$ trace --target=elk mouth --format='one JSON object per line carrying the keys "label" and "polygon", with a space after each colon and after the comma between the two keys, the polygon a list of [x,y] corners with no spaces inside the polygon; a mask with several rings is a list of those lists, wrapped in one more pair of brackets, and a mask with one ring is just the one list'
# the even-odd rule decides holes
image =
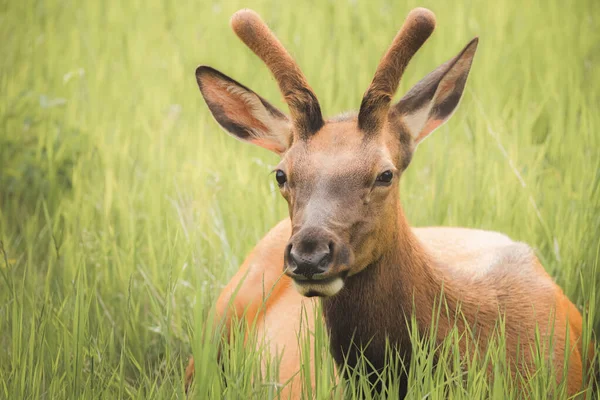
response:
{"label": "elk mouth", "polygon": [[[327,274],[319,274],[321,277],[317,275],[312,276],[310,279],[302,276],[291,276],[295,288],[300,294],[306,297],[329,297],[333,296],[343,289],[344,285],[344,281],[347,275],[347,272],[343,272],[335,275]],[[322,276],[323,275],[329,275],[327,276]]]}

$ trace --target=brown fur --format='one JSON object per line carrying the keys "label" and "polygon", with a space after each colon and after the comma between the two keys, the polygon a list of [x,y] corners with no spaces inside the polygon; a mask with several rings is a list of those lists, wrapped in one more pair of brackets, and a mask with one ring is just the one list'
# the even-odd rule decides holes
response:
{"label": "brown fur", "polygon": [[[552,360],[557,370],[556,382],[566,380],[567,392],[572,396],[582,387],[581,314],[546,273],[529,247],[497,233],[455,228],[409,228],[399,200],[399,178],[410,161],[417,144],[451,116],[460,100],[477,46],[475,38],[458,55],[425,77],[394,106],[389,106],[405,65],[433,30],[435,20],[432,13],[421,8],[412,12],[381,62],[358,114],[332,119],[299,140],[292,140],[294,130],[316,115],[296,107],[296,89],[308,87],[292,59],[253,11],[238,12],[231,20],[235,31],[272,70],[292,110],[294,129],[275,129],[251,91],[222,74],[199,74],[198,84],[217,121],[234,136],[273,150],[274,143],[284,144],[276,151],[283,157],[277,167],[287,178],[279,187],[289,206],[290,220],[278,224],[257,246],[218,298],[217,311],[228,327],[233,316],[255,326],[260,342],[273,357],[283,352],[279,383],[293,377],[283,394],[297,399],[300,395],[298,334],[301,323],[301,307],[306,307],[310,316],[315,303],[299,294],[323,296],[323,314],[330,338],[333,356],[339,365],[346,358],[351,366],[357,359],[358,345],[376,370],[384,367],[386,339],[407,359],[412,350],[406,322],[414,314],[418,329],[425,335],[431,324],[432,310],[442,295],[448,311],[441,314],[435,339],[441,342],[455,326],[464,335],[459,344],[463,355],[469,345],[483,351],[495,334],[499,319],[504,319],[507,357],[517,370],[526,376],[533,366],[536,329],[540,332],[543,350],[541,356]],[[306,252],[329,249],[324,270],[301,276],[289,255],[292,248]],[[570,351],[566,377],[562,376],[565,349]],[[385,171],[393,177],[385,183],[379,179]],[[406,391],[406,376],[399,377]],[[248,104],[239,101],[240,92]],[[316,323],[309,318],[308,327]]]}
{"label": "brown fur", "polygon": [[[554,331],[554,349],[541,355],[552,360],[557,371],[562,371],[565,347],[570,347],[569,372],[567,379],[567,392],[572,395],[582,387],[582,370],[579,337],[565,322],[575,323],[575,330],[581,326],[581,318],[574,308],[565,308],[570,302],[541,267],[526,245],[513,245],[498,253],[499,261],[484,275],[476,278],[471,270],[461,274],[444,260],[432,257],[419,242],[400,212],[397,223],[391,224],[389,237],[394,239],[385,245],[386,250],[379,260],[368,267],[361,274],[347,279],[345,288],[336,296],[323,299],[324,314],[330,330],[332,350],[337,362],[341,363],[347,353],[353,354],[350,340],[362,347],[366,347],[365,353],[370,363],[377,369],[384,368],[385,337],[400,348],[407,362],[411,347],[406,323],[412,311],[416,317],[418,326],[423,335],[431,325],[432,310],[443,292],[448,311],[442,313],[438,322],[437,340],[442,341],[455,325],[461,331],[466,331],[465,321],[475,336],[475,345],[484,351],[489,340],[494,337],[499,317],[505,318],[507,359],[524,374],[532,370],[534,355],[531,351],[534,341],[536,327],[540,329],[543,344],[548,349],[547,337],[550,331]],[[399,310],[395,313],[374,313],[373,310]],[[566,340],[567,329],[571,331],[568,344]],[[467,341],[460,341],[464,352]],[[556,378],[559,383],[563,377],[557,374]]]}

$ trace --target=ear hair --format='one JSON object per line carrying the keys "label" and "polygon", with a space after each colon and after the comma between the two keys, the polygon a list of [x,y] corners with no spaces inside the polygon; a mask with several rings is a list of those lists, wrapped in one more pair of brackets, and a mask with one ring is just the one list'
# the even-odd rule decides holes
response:
{"label": "ear hair", "polygon": [[250,142],[275,152],[280,155],[288,149],[292,140],[292,132],[290,120],[280,111],[250,89],[209,66],[199,66],[196,70],[196,79],[201,92],[214,118],[226,131],[239,140]]}
{"label": "ear hair", "polygon": [[428,135],[450,118],[457,107],[462,95],[478,43],[478,38],[474,38],[456,57],[443,64],[420,81],[390,110],[389,119],[400,119],[409,132],[415,145],[422,141]]}
{"label": "ear hair", "polygon": [[248,9],[244,9],[235,13],[231,19],[231,27],[238,36],[267,66],[277,81],[281,91],[290,109],[291,117],[300,137],[305,138],[317,132],[324,124],[319,103],[314,93],[297,64],[256,12]]}

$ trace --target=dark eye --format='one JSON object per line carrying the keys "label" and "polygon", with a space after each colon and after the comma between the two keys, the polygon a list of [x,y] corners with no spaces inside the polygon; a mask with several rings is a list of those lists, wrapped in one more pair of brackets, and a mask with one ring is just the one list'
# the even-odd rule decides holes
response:
{"label": "dark eye", "polygon": [[385,171],[379,175],[378,176],[376,180],[376,184],[384,185],[386,186],[390,184],[393,178],[393,172],[390,170],[386,170],[388,171]]}
{"label": "dark eye", "polygon": [[281,170],[277,170],[275,174],[276,180],[279,186],[283,186],[286,182],[287,181],[287,177],[285,173]]}

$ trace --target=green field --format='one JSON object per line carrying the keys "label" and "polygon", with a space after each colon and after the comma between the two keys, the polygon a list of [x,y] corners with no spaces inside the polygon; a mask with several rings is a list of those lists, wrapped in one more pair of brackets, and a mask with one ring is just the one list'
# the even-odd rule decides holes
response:
{"label": "green field", "polygon": [[[432,9],[439,19],[436,31],[410,65],[400,86],[401,94],[438,65],[456,54],[474,35],[481,39],[462,103],[451,121],[420,145],[402,183],[401,198],[411,225],[465,226],[500,231],[533,247],[546,269],[585,315],[586,335],[600,331],[600,176],[600,2],[592,0],[573,2],[530,0],[504,2],[446,1],[303,1],[293,5],[278,1],[147,1],[1,0],[0,5],[0,337],[0,395],[1,399],[150,398],[184,398],[183,371],[192,352],[199,363],[192,394],[197,398],[276,398],[276,385],[260,375],[258,355],[234,341],[222,380],[215,340],[210,334],[210,313],[217,296],[256,242],[278,221],[287,216],[287,205],[278,193],[271,170],[278,158],[265,150],[238,142],[225,134],[212,119],[194,81],[197,64],[209,64],[254,89],[282,109],[286,109],[270,72],[229,30],[229,16],[240,7],[251,7],[260,13],[299,62],[328,116],[357,107],[379,60],[410,9],[418,5]],[[485,379],[483,369],[473,364],[461,378],[451,367],[431,370],[432,360],[422,351],[410,378],[411,398],[503,399],[515,395],[507,374],[498,369],[493,385]],[[326,348],[320,345],[317,360],[320,378],[316,398],[328,398],[342,390],[330,379],[332,367]],[[561,396],[543,366],[529,385],[534,397]],[[450,340],[439,361],[444,366],[457,362]],[[346,392],[360,398],[361,379]],[[327,342],[320,325],[316,333],[319,343]]]}

